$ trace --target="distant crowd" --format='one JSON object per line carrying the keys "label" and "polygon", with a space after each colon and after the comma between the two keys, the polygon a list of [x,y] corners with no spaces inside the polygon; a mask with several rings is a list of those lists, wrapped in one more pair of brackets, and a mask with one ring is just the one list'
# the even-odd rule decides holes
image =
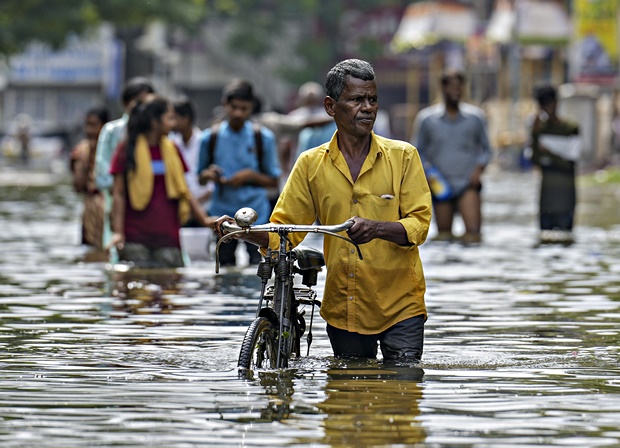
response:
{"label": "distant crowd", "polygon": [[[205,128],[198,127],[195,106],[188,97],[166,98],[158,95],[148,79],[140,77],[129,80],[122,91],[123,116],[112,120],[106,108],[94,107],[85,114],[84,137],[71,152],[71,165],[75,190],[83,194],[82,243],[94,247],[112,261],[126,261],[140,267],[180,267],[189,263],[181,245],[180,232],[183,227],[205,228],[205,232],[212,232],[217,217],[235,214],[240,207],[251,207],[257,211],[259,224],[268,222],[283,185],[300,154],[337,138],[337,125],[324,106],[326,95],[323,85],[313,82],[304,83],[298,90],[297,107],[287,113],[262,112],[251,82],[239,78],[223,87],[221,104]],[[467,79],[458,71],[446,71],[441,79],[443,101],[420,111],[415,119],[411,141],[418,151],[432,195],[434,220],[437,227],[437,239],[470,243],[480,243],[482,222],[481,206],[482,174],[492,156],[484,113],[481,109],[462,101]],[[557,94],[552,86],[544,86],[535,92],[541,111],[532,121],[531,134],[532,161],[541,168],[540,231],[561,231],[570,240],[575,204],[574,177],[579,128],[556,116]],[[374,134],[390,138],[388,113],[379,110],[374,119]],[[237,240],[222,246],[220,257],[222,265],[236,265]],[[462,218],[466,232],[458,237],[453,234],[453,219],[458,213]],[[255,246],[245,244],[250,264],[257,264],[262,257]]]}

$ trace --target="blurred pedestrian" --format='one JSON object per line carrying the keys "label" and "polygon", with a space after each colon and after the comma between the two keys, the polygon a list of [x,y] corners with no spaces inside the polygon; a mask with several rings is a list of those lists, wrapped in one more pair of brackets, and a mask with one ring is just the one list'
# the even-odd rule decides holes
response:
{"label": "blurred pedestrian", "polygon": [[19,114],[17,118],[17,133],[16,137],[19,147],[19,160],[23,166],[28,166],[30,162],[31,152],[31,136],[32,118],[27,114]]}
{"label": "blurred pedestrian", "polygon": [[[180,150],[183,157],[188,168],[186,175],[186,181],[191,192],[204,210],[213,192],[214,184],[210,183],[206,185],[199,185],[198,166],[200,151],[200,139],[202,132],[200,128],[195,125],[195,120],[196,114],[193,102],[188,97],[182,97],[173,101],[173,105],[175,113],[175,124],[172,132],[169,137],[176,145]],[[191,224],[186,223],[186,225],[195,225]]]}
{"label": "blurred pedestrian", "polygon": [[300,132],[296,143],[294,163],[302,152],[330,141],[336,129],[336,125],[334,121],[326,112],[323,102],[326,96],[324,89],[319,83],[313,82],[306,82],[299,87],[298,92],[298,101],[300,106],[289,113],[289,116],[303,118],[307,122],[318,121],[316,125],[305,126]]}
{"label": "blurred pedestrian", "polygon": [[316,126],[306,126],[299,134],[297,149],[295,160],[305,151],[313,148],[330,141],[337,129],[336,123],[332,120],[328,123]]}
{"label": "blurred pedestrian", "polygon": [[[249,120],[256,105],[252,84],[244,80],[234,80],[223,89],[222,102],[227,116],[223,121],[203,131],[200,145],[199,170],[201,183],[205,184],[212,180],[216,185],[209,210],[209,215],[218,216],[226,214],[233,216],[240,207],[252,207],[258,214],[257,224],[267,223],[271,212],[267,188],[277,188],[280,170],[274,132]],[[220,261],[222,265],[235,265],[237,261],[235,254],[237,239],[220,247]],[[255,246],[246,245],[251,265],[258,263],[261,257]]]}
{"label": "blurred pedestrian", "polygon": [[76,192],[83,194],[82,234],[81,243],[99,249],[103,249],[102,238],[104,218],[104,199],[103,195],[96,185],[94,171],[96,150],[98,137],[102,128],[109,120],[109,110],[101,105],[87,110],[85,117],[85,138],[78,143],[71,152],[70,161],[70,166],[73,177],[73,185]]}
{"label": "blurred pedestrian", "polygon": [[487,124],[484,112],[479,108],[461,101],[465,85],[465,76],[461,71],[448,70],[441,76],[441,86],[444,102],[422,109],[416,117],[412,142],[420,153],[426,169],[433,169],[438,171],[449,187],[450,194],[445,196],[439,194],[432,185],[434,215],[438,232],[437,239],[451,241],[454,237],[452,231],[454,217],[458,211],[461,215],[465,228],[465,234],[460,237],[464,243],[481,242],[481,228],[482,220],[481,207],[482,173],[492,157],[492,153],[487,133]]}
{"label": "blurred pedestrian", "polygon": [[[532,162],[540,168],[542,174],[540,194],[539,213],[541,236],[542,241],[548,240],[562,242],[571,242],[576,200],[575,175],[575,168],[581,152],[581,142],[578,125],[563,119],[557,115],[557,89],[551,85],[541,85],[536,88],[534,94],[539,106],[539,111],[532,124],[531,133]],[[559,231],[553,235],[547,231]]]}
{"label": "blurred pedestrian", "polygon": [[179,150],[167,137],[174,125],[174,110],[170,101],[155,95],[149,95],[143,100],[137,102],[131,110],[127,125],[127,137],[119,146],[113,157],[110,172],[114,176],[112,217],[114,233],[110,243],[118,248],[120,261],[132,262],[135,266],[148,268],[184,266],[180,243],[179,231],[182,223],[186,222],[191,214],[204,226],[212,226],[214,220],[206,216],[197,201],[191,194],[185,179],[187,167]]}
{"label": "blurred pedestrian", "polygon": [[136,101],[142,99],[148,94],[154,93],[154,88],[148,79],[141,77],[137,77],[129,80],[124,87],[121,97],[124,109],[123,115],[118,119],[108,122],[102,129],[98,139],[95,160],[95,180],[97,188],[102,191],[105,199],[105,205],[103,239],[102,243],[103,247],[108,247],[111,236],[111,220],[110,216],[111,208],[111,192],[113,185],[113,177],[110,172],[110,166],[112,158],[119,144],[126,134],[126,127],[129,116],[129,112]]}
{"label": "blurred pedestrian", "polygon": [[296,117],[311,118],[325,117],[326,113],[323,103],[325,96],[324,88],[319,83],[310,81],[301,85],[298,90],[298,97],[297,99],[298,107],[290,111],[288,115]]}

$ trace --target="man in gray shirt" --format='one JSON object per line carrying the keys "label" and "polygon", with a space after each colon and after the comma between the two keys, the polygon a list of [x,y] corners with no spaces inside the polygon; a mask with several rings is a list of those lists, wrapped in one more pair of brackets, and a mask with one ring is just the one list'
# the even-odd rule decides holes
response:
{"label": "man in gray shirt", "polygon": [[458,71],[449,71],[442,74],[441,85],[444,102],[425,108],[418,113],[414,126],[414,131],[411,143],[417,148],[422,158],[430,180],[429,174],[431,167],[437,171],[447,185],[448,194],[440,194],[432,187],[434,214],[438,232],[437,239],[453,240],[452,227],[454,215],[459,211],[465,226],[465,233],[461,239],[467,243],[481,241],[481,176],[492,155],[488,137],[485,114],[480,108],[461,102],[465,81],[464,74]]}

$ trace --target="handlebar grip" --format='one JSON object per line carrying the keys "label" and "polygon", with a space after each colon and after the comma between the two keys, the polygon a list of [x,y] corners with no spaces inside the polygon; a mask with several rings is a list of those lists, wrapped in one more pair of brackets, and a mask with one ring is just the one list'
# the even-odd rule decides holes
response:
{"label": "handlebar grip", "polygon": [[221,224],[221,228],[224,233],[229,233],[237,230],[241,230],[241,228],[229,222],[226,221]]}

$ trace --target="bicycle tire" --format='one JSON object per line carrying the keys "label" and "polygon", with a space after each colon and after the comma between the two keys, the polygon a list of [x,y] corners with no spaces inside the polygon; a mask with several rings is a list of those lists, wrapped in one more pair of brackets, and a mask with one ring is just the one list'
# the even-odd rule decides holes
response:
{"label": "bicycle tire", "polygon": [[241,369],[253,370],[258,369],[278,369],[277,362],[278,343],[276,338],[277,330],[271,322],[266,317],[256,317],[248,328],[243,340],[238,362],[238,367]]}

